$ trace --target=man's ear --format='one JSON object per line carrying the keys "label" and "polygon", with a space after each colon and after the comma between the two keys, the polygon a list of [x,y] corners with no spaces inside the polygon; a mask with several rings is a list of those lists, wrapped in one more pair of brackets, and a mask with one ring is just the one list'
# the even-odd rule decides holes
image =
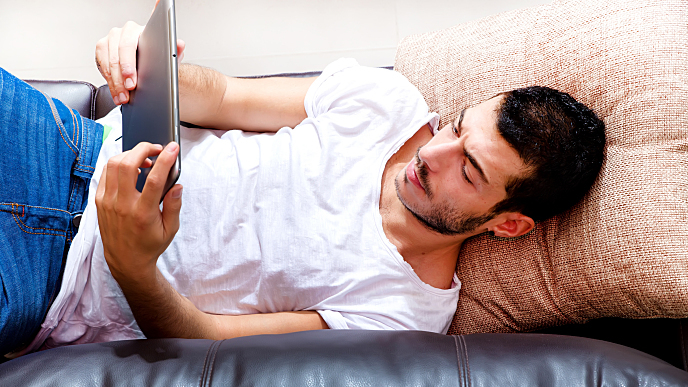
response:
{"label": "man's ear", "polygon": [[504,221],[494,226],[488,228],[488,230],[493,232],[495,236],[509,238],[521,236],[526,234],[534,228],[535,223],[532,218],[519,213],[503,213]]}

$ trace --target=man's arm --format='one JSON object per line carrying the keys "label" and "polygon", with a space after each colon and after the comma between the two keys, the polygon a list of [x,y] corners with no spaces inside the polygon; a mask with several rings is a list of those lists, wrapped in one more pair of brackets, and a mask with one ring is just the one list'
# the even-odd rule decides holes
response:
{"label": "man's arm", "polygon": [[275,131],[285,126],[294,127],[306,118],[304,103],[305,95],[315,78],[295,78],[275,77],[251,79],[231,78],[211,69],[193,65],[183,64],[179,66],[180,119],[204,127],[220,129],[240,129],[248,131]]}
{"label": "man's arm", "polygon": [[167,337],[186,338],[203,338],[217,340],[259,334],[275,334],[329,328],[317,312],[311,311],[303,311],[257,314],[229,316],[208,314],[200,311],[187,299],[174,290],[157,269],[152,279],[142,277],[136,281],[124,276],[117,280],[123,290],[138,324],[147,338],[163,338]]}
{"label": "man's arm", "polygon": [[[172,288],[156,267],[156,261],[169,245],[179,228],[182,187],[176,184],[164,198],[162,211],[157,204],[163,189],[167,174],[175,160],[179,149],[176,143],[171,143],[163,150],[160,145],[141,143],[131,150],[110,159],[104,169],[96,194],[96,202],[99,226],[104,248],[104,254],[112,275],[119,284],[143,333],[148,337],[172,337],[222,339],[255,334],[282,333],[327,328],[326,324],[317,312],[310,311],[231,316],[213,315],[202,312]],[[135,185],[138,168],[151,167],[150,157],[158,156],[141,193],[136,190]]]}
{"label": "man's arm", "polygon": [[[251,131],[275,131],[284,126],[294,127],[306,117],[304,102],[306,93],[315,78],[272,78],[244,79],[228,77],[214,70],[193,65],[181,64],[179,70],[180,120],[201,126],[220,129],[239,129]],[[144,27],[128,21],[122,28],[113,28],[107,36],[99,40],[96,46],[96,65],[107,82],[115,104],[127,103],[129,99],[129,91],[135,89],[137,83],[136,62],[136,51],[139,37]],[[177,46],[180,61],[183,56],[185,45],[180,39]]]}

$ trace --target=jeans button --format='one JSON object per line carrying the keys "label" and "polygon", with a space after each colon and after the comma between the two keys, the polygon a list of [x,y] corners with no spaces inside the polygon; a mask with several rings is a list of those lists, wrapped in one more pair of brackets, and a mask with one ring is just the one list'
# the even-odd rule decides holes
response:
{"label": "jeans button", "polygon": [[78,229],[81,221],[82,215],[83,214],[77,214],[73,217],[72,221],[73,225]]}

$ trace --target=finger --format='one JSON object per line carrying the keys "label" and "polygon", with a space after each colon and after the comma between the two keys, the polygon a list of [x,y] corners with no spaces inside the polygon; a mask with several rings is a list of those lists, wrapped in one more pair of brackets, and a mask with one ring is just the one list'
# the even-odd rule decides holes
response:
{"label": "finger", "polygon": [[118,175],[116,179],[118,200],[122,200],[125,204],[135,199],[139,194],[136,188],[136,183],[139,173],[139,168],[149,165],[146,161],[149,157],[155,156],[163,150],[161,145],[144,142],[138,144],[131,150],[122,154],[118,164]]}
{"label": "finger", "polygon": [[[115,92],[114,85],[112,79],[109,63],[109,35],[102,38],[97,42],[96,47],[95,59],[97,68],[107,83],[112,96],[114,101]],[[116,103],[119,101],[115,101]]]}
{"label": "finger", "polygon": [[177,59],[179,64],[182,60],[183,60],[185,47],[185,43],[183,40],[179,39],[177,41]]}
{"label": "finger", "polygon": [[118,190],[118,183],[119,167],[121,160],[125,157],[127,152],[123,153],[110,158],[106,164],[99,185],[99,190],[101,184],[103,185],[101,202],[104,206],[108,204],[112,205],[116,201]]}
{"label": "finger", "polygon": [[108,63],[109,58],[108,51],[108,36],[105,36],[96,42],[95,57],[96,67],[107,82],[109,82],[111,77],[109,68]]}
{"label": "finger", "polygon": [[136,55],[139,37],[144,28],[134,22],[130,21],[125,24],[122,30],[119,47],[119,59],[125,90],[124,95],[124,99],[120,95],[120,103],[124,103],[128,102],[129,95],[128,91],[134,89],[137,83],[136,59]]}
{"label": "finger", "polygon": [[103,168],[99,183],[98,184],[95,197],[95,201],[97,210],[100,211],[103,203],[103,200],[106,189],[107,169],[107,165],[103,167]]}
{"label": "finger", "polygon": [[121,28],[113,28],[108,35],[108,63],[112,84],[112,85],[109,84],[111,94],[116,105],[120,105],[122,103],[121,99],[121,95],[124,95],[125,90],[122,77],[120,63],[119,52],[119,48],[121,33]]}
{"label": "finger", "polygon": [[159,155],[147,178],[146,183],[141,194],[141,199],[144,205],[151,205],[159,203],[163,193],[166,181],[170,171],[176,160],[179,150],[178,144],[171,141]]}
{"label": "finger", "polygon": [[141,168],[148,168],[152,167],[153,163],[152,163],[151,159],[147,158],[148,159],[145,159],[140,167]]}
{"label": "finger", "polygon": [[164,231],[166,240],[170,240],[176,234],[179,229],[179,216],[182,205],[182,198],[183,186],[176,184],[166,195],[163,202],[163,207],[162,214]]}

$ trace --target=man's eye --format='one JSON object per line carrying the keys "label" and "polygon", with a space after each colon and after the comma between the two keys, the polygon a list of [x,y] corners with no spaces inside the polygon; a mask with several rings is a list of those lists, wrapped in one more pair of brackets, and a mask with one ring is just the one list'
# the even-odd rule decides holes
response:
{"label": "man's eye", "polygon": [[469,184],[473,184],[471,180],[468,177],[466,171],[466,165],[464,164],[462,169],[462,173],[464,178]]}
{"label": "man's eye", "polygon": [[455,122],[452,122],[452,130],[454,134],[458,137],[460,136],[460,134],[456,125]]}

